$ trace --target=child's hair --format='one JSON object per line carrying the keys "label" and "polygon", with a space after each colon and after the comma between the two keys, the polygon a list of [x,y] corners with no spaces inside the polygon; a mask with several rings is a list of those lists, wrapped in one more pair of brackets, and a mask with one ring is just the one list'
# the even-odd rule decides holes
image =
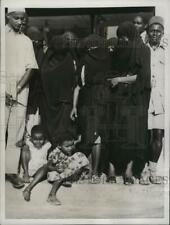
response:
{"label": "child's hair", "polygon": [[75,139],[75,135],[71,132],[70,131],[66,131],[61,133],[57,136],[57,143],[60,147],[62,145],[64,141],[70,141]]}
{"label": "child's hair", "polygon": [[31,132],[31,137],[36,133],[42,133],[44,136],[44,132],[43,129],[41,125],[36,125],[32,127]]}

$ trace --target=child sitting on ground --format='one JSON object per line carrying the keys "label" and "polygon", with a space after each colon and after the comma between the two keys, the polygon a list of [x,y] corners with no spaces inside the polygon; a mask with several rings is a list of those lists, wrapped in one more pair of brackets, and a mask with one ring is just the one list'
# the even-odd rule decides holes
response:
{"label": "child sitting on ground", "polygon": [[39,169],[35,175],[33,181],[27,186],[23,192],[24,199],[27,201],[30,201],[30,197],[32,189],[40,182],[45,179],[47,178],[48,181],[53,183],[52,188],[49,194],[47,201],[51,204],[55,205],[59,205],[62,203],[56,198],[56,194],[59,189],[64,182],[69,180],[73,181],[80,177],[83,171],[87,170],[88,168],[89,162],[85,155],[84,154],[80,152],[76,152],[74,139],[72,135],[71,134],[66,132],[61,135],[58,139],[58,146],[51,151],[48,156],[48,163],[44,166]]}
{"label": "child sitting on ground", "polygon": [[45,136],[43,132],[42,127],[39,125],[37,125],[33,127],[31,131],[31,135],[30,139],[27,140],[25,145],[23,147],[21,153],[21,163],[23,170],[23,179],[25,183],[29,183],[30,181],[30,177],[33,177],[39,168],[46,164],[47,162],[47,153],[51,146],[51,144],[45,140]]}

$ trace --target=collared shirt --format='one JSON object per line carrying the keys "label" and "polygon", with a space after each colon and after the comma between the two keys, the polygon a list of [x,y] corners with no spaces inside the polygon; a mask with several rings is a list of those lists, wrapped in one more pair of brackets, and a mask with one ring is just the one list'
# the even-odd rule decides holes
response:
{"label": "collared shirt", "polygon": [[17,33],[8,25],[6,25],[5,35],[7,36],[5,37],[6,43],[6,49],[5,54],[6,54],[5,58],[6,68],[6,92],[12,95],[15,100],[16,96],[16,87],[17,83],[22,77],[26,71],[26,69],[37,69],[38,67],[35,57],[34,51],[33,47],[32,42],[26,35]]}
{"label": "collared shirt", "polygon": [[165,50],[163,46],[161,45],[158,47],[154,49],[148,44],[149,47],[151,52],[151,94],[150,100],[149,111],[151,113],[160,114],[164,113],[164,89],[165,83],[164,85],[165,79]]}
{"label": "collared shirt", "polygon": [[[168,39],[166,35],[163,35],[160,41],[160,46],[162,46],[165,50],[167,48],[168,44]],[[144,44],[149,45],[148,41],[149,41],[147,32],[145,31],[141,33],[140,36]]]}

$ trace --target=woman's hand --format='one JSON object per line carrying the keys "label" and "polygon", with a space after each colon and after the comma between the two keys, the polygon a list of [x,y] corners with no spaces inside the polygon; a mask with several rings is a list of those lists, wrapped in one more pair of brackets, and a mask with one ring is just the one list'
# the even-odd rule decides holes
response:
{"label": "woman's hand", "polygon": [[77,108],[75,107],[74,106],[70,114],[71,121],[72,119],[74,122],[77,117]]}
{"label": "woman's hand", "polygon": [[117,85],[119,85],[117,84],[121,82],[121,78],[119,77],[115,77],[117,78],[112,78],[106,79],[111,82],[112,87],[115,87]]}

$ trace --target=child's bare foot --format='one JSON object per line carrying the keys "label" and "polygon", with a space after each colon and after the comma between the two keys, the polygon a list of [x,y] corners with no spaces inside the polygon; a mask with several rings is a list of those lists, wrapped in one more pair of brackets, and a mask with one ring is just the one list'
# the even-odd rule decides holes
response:
{"label": "child's bare foot", "polygon": [[61,205],[61,202],[57,199],[55,195],[49,195],[47,201],[49,203],[53,205]]}
{"label": "child's bare foot", "polygon": [[31,191],[30,191],[26,188],[23,192],[23,196],[26,201],[30,201],[30,199]]}
{"label": "child's bare foot", "polygon": [[29,175],[25,174],[24,173],[23,178],[24,183],[30,183],[30,179]]}

